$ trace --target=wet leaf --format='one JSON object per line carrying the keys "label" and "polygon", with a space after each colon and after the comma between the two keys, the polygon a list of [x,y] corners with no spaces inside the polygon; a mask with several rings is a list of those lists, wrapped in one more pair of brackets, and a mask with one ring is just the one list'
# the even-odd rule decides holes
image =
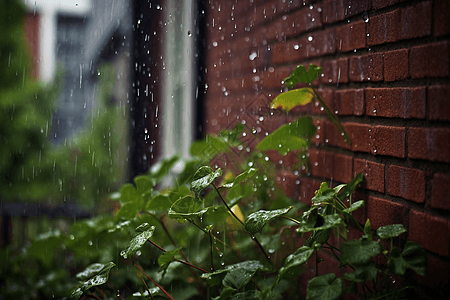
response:
{"label": "wet leaf", "polygon": [[127,220],[132,219],[137,216],[137,215],[139,212],[139,210],[136,204],[137,203],[131,202],[127,203],[125,203],[119,210],[116,215],[116,219],[118,220],[123,219]]}
{"label": "wet leaf", "polygon": [[322,68],[317,66],[311,63],[307,72],[306,69],[304,65],[299,65],[295,70],[290,73],[290,76],[284,79],[284,83],[285,87],[289,88],[293,88],[297,83],[305,83],[310,84],[316,79],[317,79],[322,72]]}
{"label": "wet leaf", "polygon": [[148,225],[144,224],[136,228],[137,231],[142,231],[134,236],[129,243],[125,250],[122,250],[120,254],[125,259],[130,259],[133,261],[136,253],[154,233],[155,228],[154,226],[146,227]]}
{"label": "wet leaf", "polygon": [[376,266],[374,262],[371,262],[365,265],[356,265],[354,268],[354,272],[350,273],[347,273],[343,274],[343,278],[348,280],[351,281],[358,282],[362,282],[371,281],[376,279],[377,271]]}
{"label": "wet leaf", "polygon": [[94,263],[86,268],[85,270],[77,274],[76,275],[76,279],[80,281],[84,281],[93,276],[94,275],[98,274],[104,267],[106,265],[99,263]]}
{"label": "wet leaf", "polygon": [[169,195],[159,194],[150,199],[150,200],[146,206],[145,210],[154,211],[166,211],[171,207],[173,203]]}
{"label": "wet leaf", "polygon": [[381,239],[384,239],[396,237],[405,232],[406,232],[406,230],[402,224],[393,224],[384,226],[378,228],[376,232],[378,237]]}
{"label": "wet leaf", "polygon": [[293,208],[293,206],[291,206],[286,208],[268,211],[262,210],[253,213],[248,216],[246,221],[245,224],[245,229],[249,232],[253,234],[261,232],[262,228],[264,227],[267,222],[274,218],[284,214],[288,212],[289,210]]}
{"label": "wet leaf", "polygon": [[363,182],[363,175],[360,171],[348,184],[347,183],[337,196],[341,201],[344,201],[345,199],[350,197],[358,185],[359,183]]}
{"label": "wet leaf", "polygon": [[168,215],[169,217],[177,219],[183,219],[188,218],[199,217],[210,209],[204,207],[204,202],[193,196],[189,195],[178,200],[173,204],[169,210]]}
{"label": "wet leaf", "polygon": [[226,287],[230,287],[238,290],[247,285],[255,274],[257,270],[249,270],[242,268],[237,268],[227,273],[222,282],[222,284]]}
{"label": "wet leaf", "polygon": [[219,284],[224,276],[229,272],[233,270],[240,269],[244,269],[248,271],[249,272],[255,272],[258,270],[264,271],[268,271],[268,267],[267,269],[261,262],[254,260],[250,260],[227,266],[225,266],[225,268],[209,273],[204,273],[201,277],[207,281],[210,286],[213,286]]}
{"label": "wet leaf", "polygon": [[291,109],[299,105],[305,105],[311,102],[314,97],[314,91],[310,88],[302,88],[288,91],[280,94],[272,101],[271,105],[271,109],[275,109],[280,108],[284,110],[288,113]]}
{"label": "wet leaf", "polygon": [[359,201],[352,203],[349,208],[343,210],[344,213],[350,213],[358,209],[359,208],[364,206],[364,202],[363,200],[359,200]]}
{"label": "wet leaf", "polygon": [[295,252],[289,255],[286,259],[283,265],[279,270],[277,279],[274,283],[273,288],[278,284],[279,280],[285,276],[289,276],[291,272],[297,275],[300,266],[306,263],[313,253],[314,249],[307,246],[303,246],[298,248]]}
{"label": "wet leaf", "polygon": [[332,214],[328,215],[325,215],[321,216],[323,219],[323,223],[320,225],[316,223],[311,228],[312,222],[308,219],[302,220],[301,225],[298,229],[297,227],[297,232],[307,232],[312,231],[323,230],[336,227],[343,225],[344,225],[344,222],[342,218],[339,214]]}
{"label": "wet leaf", "polygon": [[309,146],[310,140],[316,132],[316,128],[312,123],[312,117],[303,117],[293,122],[283,125],[263,139],[257,146],[257,149],[264,151],[269,150],[276,150],[282,155],[286,155],[289,151],[306,149]]}
{"label": "wet leaf", "polygon": [[391,272],[397,275],[404,275],[406,271],[406,268],[410,268],[420,275],[425,276],[426,274],[426,255],[425,250],[416,243],[409,240],[405,245],[402,254],[396,246],[391,249],[389,260],[388,258],[388,267]]}
{"label": "wet leaf", "polygon": [[373,234],[370,221],[371,220],[367,219],[363,229],[364,230],[365,238],[367,238],[369,240],[373,240]]}
{"label": "wet leaf", "polygon": [[166,269],[171,262],[174,261],[174,257],[180,252],[181,248],[178,248],[172,251],[167,251],[163,254],[158,257],[158,263],[160,267],[159,272],[160,272]]}
{"label": "wet leaf", "polygon": [[243,182],[249,178],[253,177],[256,174],[257,170],[253,168],[250,168],[250,169],[240,174],[235,178],[233,182],[228,184],[224,184],[223,187],[230,188],[242,182]]}
{"label": "wet leaf", "polygon": [[227,299],[232,300],[259,300],[259,291],[255,290],[251,290],[244,292],[238,293]]}
{"label": "wet leaf", "polygon": [[377,242],[365,239],[362,239],[357,241],[347,241],[342,243],[341,248],[341,262],[345,264],[358,265],[363,265],[369,263],[370,259],[375,256],[381,253],[381,245]]}
{"label": "wet leaf", "polygon": [[194,175],[193,181],[191,183],[190,188],[191,192],[192,190],[198,197],[201,191],[202,191],[214,181],[214,180],[222,175],[222,171],[220,168],[215,171],[214,172],[212,168],[208,166],[204,166],[200,168],[199,168]]}
{"label": "wet leaf", "polygon": [[[110,270],[116,265],[112,262],[102,265],[101,271],[95,271],[96,274],[91,277],[84,282],[79,288],[72,292],[70,299],[73,300],[77,300],[81,297],[83,293],[90,289],[92,287],[101,285],[107,282],[109,277],[109,274]],[[87,268],[91,268],[91,270],[86,270],[86,274],[92,271],[91,267],[94,265],[92,265]]]}
{"label": "wet leaf", "polygon": [[330,300],[339,299],[343,291],[343,283],[341,279],[336,277],[335,273],[331,273],[312,278],[309,282],[307,288],[307,295],[306,300]]}

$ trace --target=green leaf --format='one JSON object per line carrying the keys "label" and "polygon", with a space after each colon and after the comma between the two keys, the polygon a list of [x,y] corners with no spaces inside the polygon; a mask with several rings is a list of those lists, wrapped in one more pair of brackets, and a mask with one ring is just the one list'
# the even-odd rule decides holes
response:
{"label": "green leaf", "polygon": [[143,224],[136,228],[136,230],[143,230],[143,231],[135,235],[131,240],[126,248],[126,249],[121,251],[120,255],[124,257],[124,259],[130,259],[133,261],[136,253],[145,243],[153,234],[155,228],[154,226],[146,227],[148,225],[144,224]]}
{"label": "green leaf", "polygon": [[123,204],[131,202],[135,202],[139,199],[139,195],[140,196],[135,188],[132,184],[128,183],[127,183],[123,185],[120,190],[120,203]]}
{"label": "green leaf", "polygon": [[354,211],[358,209],[359,208],[364,206],[364,202],[363,200],[359,200],[359,201],[352,203],[349,208],[343,210],[344,213],[349,213],[349,214]]}
{"label": "green leaf", "polygon": [[204,202],[193,196],[189,195],[184,197],[177,200],[170,208],[168,214],[169,217],[177,219],[183,219],[188,218],[199,217],[210,209],[204,207]]}
{"label": "green leaf", "polygon": [[73,291],[70,297],[70,300],[78,300],[83,294],[83,290],[82,292],[81,288],[77,288],[77,289]]}
{"label": "green leaf", "polygon": [[401,254],[397,247],[392,248],[390,254],[388,261],[388,267],[391,272],[397,275],[405,275],[406,268],[410,268],[420,275],[425,276],[426,274],[426,254],[425,250],[416,243],[409,240],[405,245],[405,246]]}
{"label": "green leaf", "polygon": [[328,215],[321,216],[323,219],[323,224],[319,225],[317,223],[312,227],[311,228],[311,223],[309,219],[308,219],[304,221],[302,219],[301,226],[295,231],[300,232],[305,232],[323,230],[340,226],[344,224],[344,222],[342,218],[339,214],[332,214]]}
{"label": "green leaf", "polygon": [[[100,271],[95,270],[95,272],[91,274],[94,275],[91,277],[82,284],[79,288],[72,292],[70,299],[78,300],[82,295],[82,294],[88,290],[92,287],[101,285],[107,282],[109,277],[109,274],[110,270],[116,265],[112,262],[108,263],[103,265]],[[85,271],[87,271],[86,274],[92,271],[92,267],[94,265],[90,265]],[[97,266],[98,268],[98,265],[94,267],[94,270]],[[87,269],[91,268],[90,270]]]}
{"label": "green leaf", "polygon": [[218,284],[223,279],[221,279],[224,275],[224,274],[237,269],[244,269],[248,271],[249,272],[255,272],[258,270],[264,271],[268,271],[268,270],[261,262],[254,260],[249,260],[243,262],[227,266],[226,267],[222,269],[214,271],[216,272],[206,273],[202,274],[201,277],[207,281],[210,286],[213,286]]}
{"label": "green leaf", "polygon": [[249,291],[238,293],[237,293],[228,299],[230,300],[260,300],[259,293],[259,291],[255,290],[249,290]]}
{"label": "green leaf", "polygon": [[150,199],[145,208],[145,210],[154,211],[166,211],[174,204],[169,196],[170,195],[160,194],[159,194]]}
{"label": "green leaf", "polygon": [[371,220],[367,219],[363,229],[364,231],[365,237],[370,240],[373,240],[373,234],[370,221]]}
{"label": "green leaf", "polygon": [[288,91],[280,94],[272,101],[271,105],[271,109],[276,109],[280,107],[287,112],[288,112],[293,108],[299,105],[305,105],[311,102],[314,97],[314,91],[310,88],[302,88]]}
{"label": "green leaf", "polygon": [[252,234],[259,233],[268,221],[269,221],[274,218],[284,214],[288,212],[289,210],[293,208],[293,206],[291,206],[286,208],[268,211],[262,210],[253,213],[248,216],[245,222],[245,229]]}
{"label": "green leaf", "polygon": [[131,202],[127,203],[125,203],[119,210],[116,215],[116,219],[118,220],[123,219],[130,220],[128,219],[133,219],[139,212],[139,210],[136,204],[137,203]]}
{"label": "green leaf", "polygon": [[370,263],[363,265],[356,265],[354,268],[354,272],[350,273],[347,273],[343,274],[343,278],[348,280],[351,281],[358,282],[362,282],[371,281],[376,279],[377,271],[376,266],[374,262],[370,262]]}
{"label": "green leaf", "polygon": [[313,231],[309,238],[305,241],[305,245],[309,247],[312,247],[317,248],[321,246],[326,242],[327,242],[330,236],[330,229],[327,229],[323,230],[319,230]]}
{"label": "green leaf", "polygon": [[191,182],[190,189],[190,190],[194,192],[198,197],[201,191],[202,191],[214,181],[214,180],[222,175],[222,171],[220,168],[218,169],[214,172],[212,168],[208,166],[204,166],[200,168],[199,168],[194,175],[193,179],[195,179]]}
{"label": "green leaf", "polygon": [[76,275],[76,279],[80,281],[84,281],[93,276],[94,275],[98,274],[104,267],[106,265],[99,263],[94,263],[86,268],[85,270],[77,274]]}
{"label": "green leaf", "polygon": [[375,256],[381,253],[381,245],[377,242],[365,239],[362,239],[357,241],[347,241],[342,243],[341,248],[341,262],[345,264],[357,265],[361,265],[369,263],[370,259]]}
{"label": "green leaf", "polygon": [[181,248],[178,248],[172,251],[167,251],[163,254],[158,257],[158,263],[160,267],[159,272],[160,272],[166,269],[171,262],[174,261],[174,257],[180,252]]}
{"label": "green leaf", "polygon": [[228,300],[232,295],[235,291],[236,290],[230,287],[224,287],[219,297],[214,298],[212,299],[219,300]]}
{"label": "green leaf", "polygon": [[283,265],[279,270],[277,279],[274,285],[276,285],[280,279],[284,277],[286,275],[290,275],[287,273],[294,272],[292,271],[297,272],[300,266],[306,263],[311,256],[314,251],[314,249],[307,246],[303,246],[299,248],[295,251],[295,252],[289,255],[286,259]]}
{"label": "green leaf", "polygon": [[378,237],[381,239],[384,239],[396,237],[405,232],[406,232],[406,230],[402,224],[393,224],[384,226],[378,228],[376,232]]}
{"label": "green leaf", "polygon": [[250,178],[255,175],[257,170],[253,168],[250,168],[250,169],[238,175],[233,182],[228,184],[224,184],[223,187],[230,188]]}
{"label": "green leaf", "polygon": [[358,185],[359,183],[363,182],[363,174],[360,172],[347,184],[345,186],[338,195],[337,197],[342,201],[346,200],[345,199],[350,197]]}
{"label": "green leaf", "polygon": [[326,182],[322,182],[320,186],[319,190],[315,191],[315,195],[311,200],[314,204],[319,204],[324,202],[331,203],[335,194],[337,194],[336,190],[332,188],[328,188],[328,186]]}
{"label": "green leaf", "polygon": [[311,139],[314,135],[316,131],[316,127],[312,124],[312,117],[303,117],[293,122],[283,125],[263,139],[257,146],[257,149],[264,151],[269,150],[276,150],[282,155],[286,155],[290,151],[308,148]]}
{"label": "green leaf", "polygon": [[309,282],[307,288],[307,293],[306,300],[331,300],[338,299],[341,297],[343,290],[343,283],[341,279],[336,277],[336,275],[331,273],[312,278]]}
{"label": "green leaf", "polygon": [[257,270],[249,270],[242,268],[237,268],[227,273],[222,282],[223,286],[233,288],[237,290],[240,289],[248,284],[253,276],[255,275],[256,271]]}
{"label": "green leaf", "polygon": [[293,88],[297,83],[306,83],[310,84],[316,79],[317,79],[322,72],[322,68],[320,67],[315,66],[314,64],[310,64],[308,71],[306,71],[306,69],[304,65],[299,65],[295,70],[290,73],[290,76],[284,79],[284,83],[285,87],[289,88]]}

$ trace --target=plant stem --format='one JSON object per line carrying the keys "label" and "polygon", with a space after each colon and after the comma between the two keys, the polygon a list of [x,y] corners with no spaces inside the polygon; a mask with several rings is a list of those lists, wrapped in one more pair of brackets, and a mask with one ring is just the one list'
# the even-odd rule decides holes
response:
{"label": "plant stem", "polygon": [[[178,259],[174,259],[177,261],[184,264],[201,271],[205,273],[209,273],[209,272],[201,268],[190,263],[189,262]],[[168,252],[166,250],[158,245],[152,241],[148,239],[147,241],[151,243],[153,245],[159,249],[164,252]]]}
{"label": "plant stem", "polygon": [[[206,234],[209,234],[208,231],[207,231],[203,228],[197,224],[193,221],[189,219],[186,218],[187,221],[194,225],[199,229]],[[213,235],[213,238],[217,241],[221,243],[223,245],[231,249],[232,249],[232,247],[228,245],[224,242],[218,238]]]}
{"label": "plant stem", "polygon": [[157,283],[148,275],[146,274],[142,268],[142,267],[139,266],[135,264],[133,265],[144,274],[149,280],[153,282],[153,284],[154,284],[161,289],[161,290],[169,299],[174,300],[167,291],[166,291]]}
{"label": "plant stem", "polygon": [[[222,201],[226,207],[227,209],[237,221],[239,221],[244,227],[245,229],[245,224],[238,218],[228,205],[220,193],[218,189],[215,184],[212,184],[219,196]],[[256,237],[252,234],[248,232],[248,233],[258,246],[266,258],[269,262],[271,266],[273,266],[272,262],[264,249]]]}
{"label": "plant stem", "polygon": [[231,209],[223,198],[221,194],[215,184],[212,184],[219,196],[222,201],[226,207],[228,211],[232,214],[234,218],[238,221],[245,227],[245,225],[235,214]]}
{"label": "plant stem", "polygon": [[211,271],[214,272],[213,255],[213,240],[212,240],[213,238],[211,230],[209,231],[210,241],[210,255],[211,267]]}
{"label": "plant stem", "polygon": [[278,216],[281,217],[285,219],[289,220],[295,223],[300,225],[301,223],[301,222],[292,218],[282,215]]}
{"label": "plant stem", "polygon": [[154,299],[145,281],[141,276],[141,279],[145,286],[149,295],[150,295],[151,299],[154,300]]}
{"label": "plant stem", "polygon": [[318,250],[315,250],[316,264],[316,277],[317,277],[319,273],[318,269],[319,259],[318,254]]}

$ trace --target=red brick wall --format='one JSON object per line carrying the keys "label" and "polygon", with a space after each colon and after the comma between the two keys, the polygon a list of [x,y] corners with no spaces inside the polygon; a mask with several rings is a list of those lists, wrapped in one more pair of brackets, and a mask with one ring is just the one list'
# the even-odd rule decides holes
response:
{"label": "red brick wall", "polygon": [[[291,159],[274,156],[283,176],[287,178],[284,185],[287,194],[309,204],[313,191],[323,179],[330,183],[347,182],[358,172],[364,172],[365,180],[360,198],[367,200],[365,210],[361,214],[370,218],[374,228],[393,222],[405,224],[410,239],[419,243],[427,250],[429,275],[426,279],[412,274],[409,279],[421,283],[425,295],[444,294],[443,286],[449,286],[450,262],[450,51],[450,2],[446,0],[412,1],[392,0],[331,0],[315,1],[209,0],[208,9],[206,116],[206,130],[210,133],[244,120],[262,132],[271,132],[282,124],[305,113],[313,115],[319,130],[310,153],[311,165],[310,178],[300,177],[290,166]],[[323,67],[324,73],[317,85],[324,99],[338,115],[351,139],[352,145],[348,146],[317,104],[293,109],[293,116],[267,115],[267,102],[281,92],[282,81],[296,65],[314,63]]]}

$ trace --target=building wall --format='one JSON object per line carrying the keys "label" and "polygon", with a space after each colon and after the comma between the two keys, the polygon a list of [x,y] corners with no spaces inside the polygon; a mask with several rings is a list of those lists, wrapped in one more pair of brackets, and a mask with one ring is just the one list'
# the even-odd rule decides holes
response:
{"label": "building wall", "polygon": [[[357,172],[363,172],[365,181],[357,197],[366,201],[364,210],[358,217],[361,222],[368,216],[374,229],[390,223],[402,223],[409,231],[404,237],[417,242],[427,250],[429,276],[423,277],[410,274],[407,279],[424,288],[421,297],[432,297],[445,293],[443,288],[449,284],[450,263],[450,39],[449,2],[444,0],[415,1],[387,0],[329,0],[317,1],[209,0],[208,5],[207,67],[205,92],[206,132],[213,133],[244,120],[262,132],[269,132],[302,114],[312,114],[318,129],[309,157],[311,162],[310,176],[292,168],[293,157],[269,156],[278,163],[285,193],[307,204],[323,179],[332,184],[347,183]],[[324,74],[316,84],[324,100],[338,114],[353,144],[348,146],[316,102],[296,109],[288,116],[268,113],[268,102],[281,92],[282,81],[297,65],[311,63],[321,66]],[[337,273],[337,264],[327,259],[323,267]]]}

